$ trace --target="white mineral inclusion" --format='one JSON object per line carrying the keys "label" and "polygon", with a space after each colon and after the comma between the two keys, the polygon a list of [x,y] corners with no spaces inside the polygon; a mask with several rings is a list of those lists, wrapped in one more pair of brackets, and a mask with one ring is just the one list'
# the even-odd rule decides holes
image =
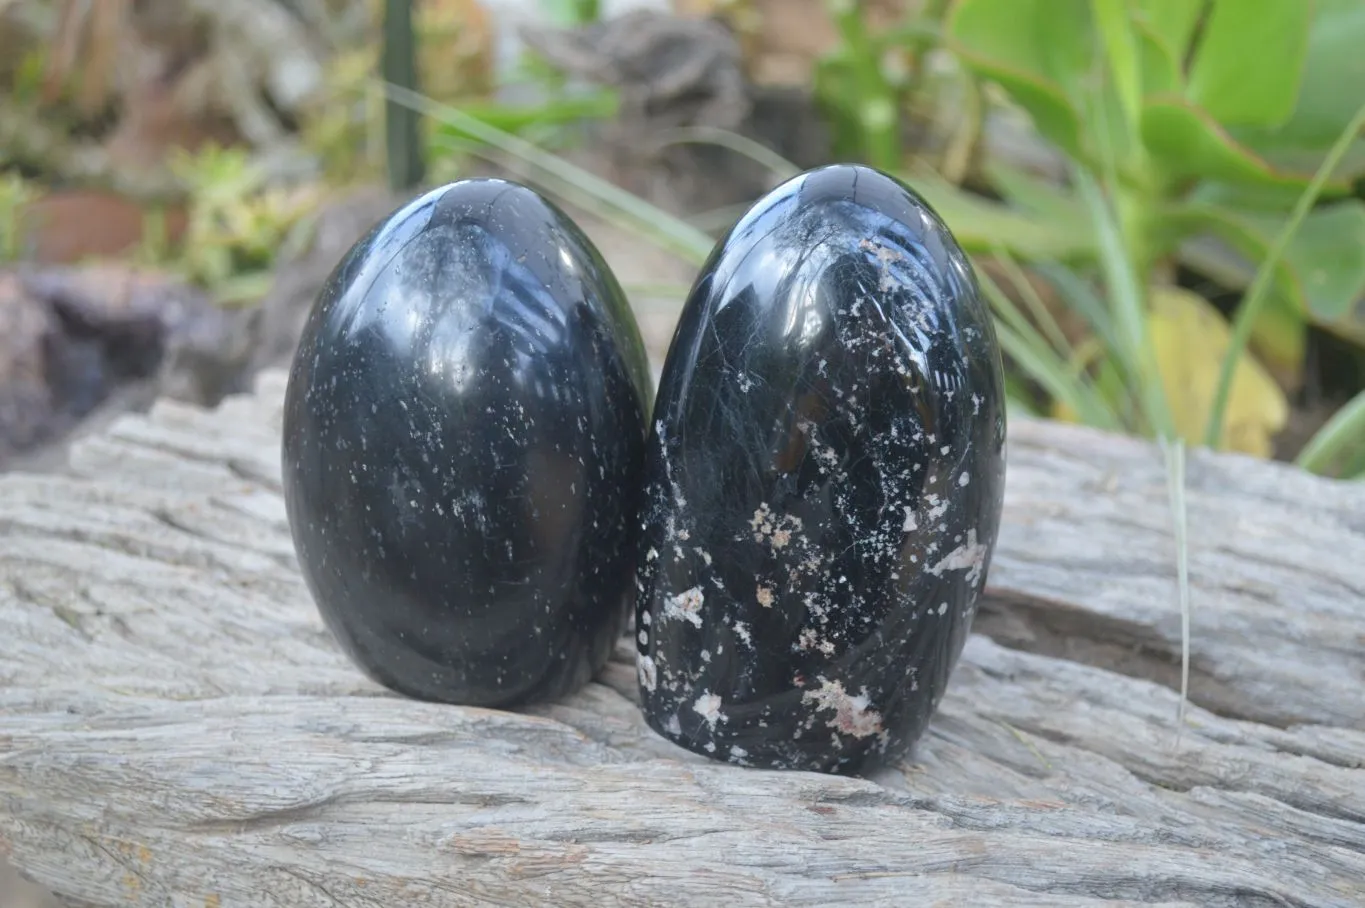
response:
{"label": "white mineral inclusion", "polygon": [[668,598],[665,604],[664,616],[688,621],[699,629],[702,625],[700,610],[704,600],[704,595],[700,586],[695,586],[683,592]]}
{"label": "white mineral inclusion", "polygon": [[707,722],[711,729],[715,729],[718,721],[724,721],[725,717],[721,711],[722,701],[720,696],[707,691],[700,694],[694,702],[693,709]]}
{"label": "white mineral inclusion", "polygon": [[849,695],[839,680],[831,681],[821,676],[819,689],[804,691],[803,702],[815,702],[819,709],[835,711],[836,716],[828,723],[829,727],[838,732],[860,738],[871,736],[882,731],[881,714],[870,708],[870,702],[865,689],[856,696]]}
{"label": "white mineral inclusion", "polygon": [[979,543],[975,529],[969,529],[965,541],[935,564],[927,569],[930,574],[937,576],[948,570],[967,570],[967,582],[973,586],[979,581],[983,569],[988,547]]}
{"label": "white mineral inclusion", "polygon": [[775,520],[768,504],[764,502],[759,505],[750,521],[750,527],[753,532],[753,537],[756,542],[769,541],[774,549],[785,548],[792,540],[792,534],[802,532],[803,522],[799,517],[787,515]]}
{"label": "white mineral inclusion", "polygon": [[905,517],[903,527],[903,532],[910,532],[915,531],[918,527],[914,513],[914,509],[910,506],[903,506]]}
{"label": "white mineral inclusion", "polygon": [[656,665],[652,657],[645,655],[640,655],[637,660],[637,669],[640,682],[647,691],[654,692],[657,686],[657,670]]}

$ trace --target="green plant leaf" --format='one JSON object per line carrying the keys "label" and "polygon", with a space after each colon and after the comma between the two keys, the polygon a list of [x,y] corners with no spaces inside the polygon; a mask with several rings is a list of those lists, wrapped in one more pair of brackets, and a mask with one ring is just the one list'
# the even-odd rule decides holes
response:
{"label": "green plant leaf", "polygon": [[1132,29],[1127,0],[1091,0],[1092,17],[1099,35],[1113,80],[1115,94],[1130,134],[1136,125],[1141,97],[1143,93],[1142,60],[1138,39]]}
{"label": "green plant leaf", "polygon": [[[1285,259],[1309,313],[1316,322],[1329,327],[1349,316],[1352,305],[1365,296],[1365,203],[1351,199],[1312,211],[1305,219],[1286,250]],[[1240,213],[1242,221],[1257,234],[1268,250],[1275,236],[1283,228],[1287,217]],[[1357,334],[1365,333],[1363,324]]]}
{"label": "green plant leaf", "polygon": [[[1311,176],[1279,171],[1249,148],[1238,143],[1204,111],[1183,99],[1167,94],[1146,99],[1141,124],[1142,140],[1167,180],[1210,179],[1238,185],[1296,187],[1306,187]],[[1327,189],[1338,194],[1350,191],[1345,181],[1327,183]]]}
{"label": "green plant leaf", "polygon": [[[991,253],[1000,245],[1020,259],[1066,261],[1088,258],[1094,255],[1094,239],[1087,224],[1074,215],[1067,217],[1041,217],[1021,212],[961,189],[923,168],[902,176],[939,214],[949,226],[958,242],[968,253]],[[1061,209],[1048,213],[1059,214]]]}
{"label": "green plant leaf", "polygon": [[1017,167],[998,159],[987,159],[981,168],[992,186],[1012,208],[1037,216],[1039,221],[1068,223],[1079,231],[1089,231],[1085,210],[1067,188],[1054,181],[1039,176],[1021,167]]}
{"label": "green plant leaf", "polygon": [[601,15],[600,3],[595,0],[541,0],[540,5],[547,18],[561,26],[573,26],[597,22]]}
{"label": "green plant leaf", "polygon": [[900,111],[895,88],[888,82],[881,65],[882,54],[878,52],[868,31],[861,5],[854,3],[830,4],[831,17],[840,35],[855,93],[846,109],[855,113],[853,120],[862,138],[863,151],[871,165],[891,171],[900,165],[903,155],[900,139]]}
{"label": "green plant leaf", "polygon": [[[1289,302],[1291,310],[1321,326],[1365,342],[1365,282],[1365,203],[1351,199],[1316,209],[1306,216],[1289,244],[1274,276],[1273,294]],[[1169,214],[1166,221],[1187,233],[1203,229],[1220,236],[1251,263],[1263,261],[1287,219],[1284,214],[1242,210],[1206,204],[1187,205]],[[1236,287],[1240,289],[1250,284],[1255,265],[1247,264]]]}
{"label": "green plant leaf", "polygon": [[1142,77],[1142,91],[1144,96],[1156,95],[1168,93],[1179,94],[1184,90],[1179,57],[1161,38],[1158,34],[1141,21],[1134,21],[1132,28],[1136,37]]}
{"label": "green plant leaf", "polygon": [[[1276,139],[1309,145],[1325,151],[1336,139],[1359,107],[1365,104],[1365,55],[1361,52],[1365,43],[1365,5],[1356,0],[1315,0],[1314,11],[1308,36],[1306,61],[1297,102],[1291,117],[1273,134]],[[1278,66],[1265,67],[1273,72]]]}
{"label": "green plant leaf", "polygon": [[1353,141],[1365,130],[1365,105],[1361,106],[1344,129],[1325,157],[1309,184],[1296,202],[1283,228],[1276,236],[1266,256],[1260,263],[1251,285],[1236,311],[1228,349],[1220,369],[1218,385],[1206,432],[1206,443],[1215,450],[1220,442],[1223,418],[1237,363],[1249,340],[1259,312],[1265,307],[1277,268],[1298,229],[1320,199],[1323,188]]}
{"label": "green plant leaf", "polygon": [[1205,6],[1204,0],[1137,0],[1133,9],[1135,20],[1143,26],[1157,39],[1178,67],[1186,56],[1190,41]]}
{"label": "green plant leaf", "polygon": [[1239,185],[1206,180],[1188,194],[1186,201],[1198,204],[1208,204],[1217,207],[1230,208],[1278,215],[1290,210],[1302,189],[1292,185],[1278,184],[1256,185]]}
{"label": "green plant leaf", "polygon": [[1039,132],[1073,156],[1082,157],[1081,124],[1077,100],[1084,77],[1091,71],[1095,58],[1095,41],[1087,0],[957,0],[946,18],[947,46],[981,77],[997,82],[1031,115]]}
{"label": "green plant leaf", "polygon": [[[1316,146],[1278,145],[1268,142],[1257,142],[1253,139],[1248,140],[1239,132],[1238,139],[1251,148],[1277,172],[1299,174],[1312,172],[1324,158],[1325,150]],[[1354,182],[1365,176],[1365,140],[1358,140],[1351,145],[1334,171],[1329,197],[1341,194]],[[1361,103],[1365,104],[1364,96]]]}
{"label": "green plant leaf", "polygon": [[[1234,132],[1240,140],[1282,169],[1309,172],[1313,171],[1357,109],[1365,104],[1365,33],[1365,4],[1357,0],[1315,0],[1307,42],[1307,52],[1301,85],[1293,114],[1276,129],[1239,129]],[[1365,174],[1365,139],[1354,143],[1334,176],[1339,180],[1350,180]]]}
{"label": "green plant leaf", "polygon": [[1219,124],[1271,127],[1284,123],[1294,111],[1303,71],[1312,6],[1304,0],[1216,0],[1205,23],[1189,76],[1187,98],[1210,114]]}

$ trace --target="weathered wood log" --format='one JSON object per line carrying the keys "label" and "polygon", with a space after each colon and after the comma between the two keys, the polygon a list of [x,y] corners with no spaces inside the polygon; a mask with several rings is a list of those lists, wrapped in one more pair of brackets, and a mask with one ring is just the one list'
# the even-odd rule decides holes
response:
{"label": "weathered wood log", "polygon": [[69,474],[0,477],[0,855],[72,904],[209,906],[592,905],[1365,905],[1365,486],[1323,481],[1271,463],[1197,453],[1188,468],[1193,674],[1188,726],[1176,735],[1179,630],[1174,551],[1162,460],[1150,444],[1051,423],[1012,422],[1005,524],[979,622],[929,734],[905,764],[869,779],[758,771],[712,763],[669,745],[644,726],[634,705],[635,672],[628,638],[598,680],[568,700],[508,713],[414,702],[387,693],[352,668],[325,632],[297,573],[279,491],[279,415],[283,377],[266,372],[255,395],[230,398],[214,413],[167,402],[76,445]]}

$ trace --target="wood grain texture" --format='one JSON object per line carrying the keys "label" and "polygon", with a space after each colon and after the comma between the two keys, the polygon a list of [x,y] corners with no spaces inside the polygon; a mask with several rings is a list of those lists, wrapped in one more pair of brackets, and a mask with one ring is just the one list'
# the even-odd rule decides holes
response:
{"label": "wood grain texture", "polygon": [[1317,480],[1285,467],[1228,456],[1194,455],[1188,469],[1194,672],[1189,726],[1175,739],[1179,625],[1164,471],[1151,445],[1048,423],[1012,423],[1006,513],[986,604],[932,729],[910,760],[869,780],[750,770],[712,763],[671,746],[645,727],[635,706],[633,651],[626,638],[599,679],[569,700],[509,713],[401,700],[360,676],[326,635],[296,570],[279,490],[278,432],[283,375],[266,372],[255,395],[231,398],[215,413],[166,403],[76,445],[69,473],[0,477],[0,855],[71,904],[206,906],[743,905],[1107,905],[1365,906],[1365,487]]}

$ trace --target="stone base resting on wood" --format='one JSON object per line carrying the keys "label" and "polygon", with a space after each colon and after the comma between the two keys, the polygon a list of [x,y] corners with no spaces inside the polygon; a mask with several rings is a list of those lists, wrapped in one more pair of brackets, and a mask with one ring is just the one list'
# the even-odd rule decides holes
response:
{"label": "stone base resting on wood", "polygon": [[284,378],[277,370],[212,412],[168,402],[79,442],[67,473],[0,477],[0,855],[70,905],[257,906],[261,908],[534,905],[1365,906],[1365,485],[1327,482],[1279,465],[1195,452],[1186,470],[1192,619],[1191,709],[1177,736],[1180,630],[1172,524],[1161,454],[1145,443],[1046,422],[1012,421],[1004,523],[981,614],[930,731],[907,762],[868,779],[743,769],[685,753],[648,730],[638,712],[630,638],[595,682],[568,699],[508,713],[403,700],[362,677],[327,635],[296,568],[279,487],[279,427]]}

